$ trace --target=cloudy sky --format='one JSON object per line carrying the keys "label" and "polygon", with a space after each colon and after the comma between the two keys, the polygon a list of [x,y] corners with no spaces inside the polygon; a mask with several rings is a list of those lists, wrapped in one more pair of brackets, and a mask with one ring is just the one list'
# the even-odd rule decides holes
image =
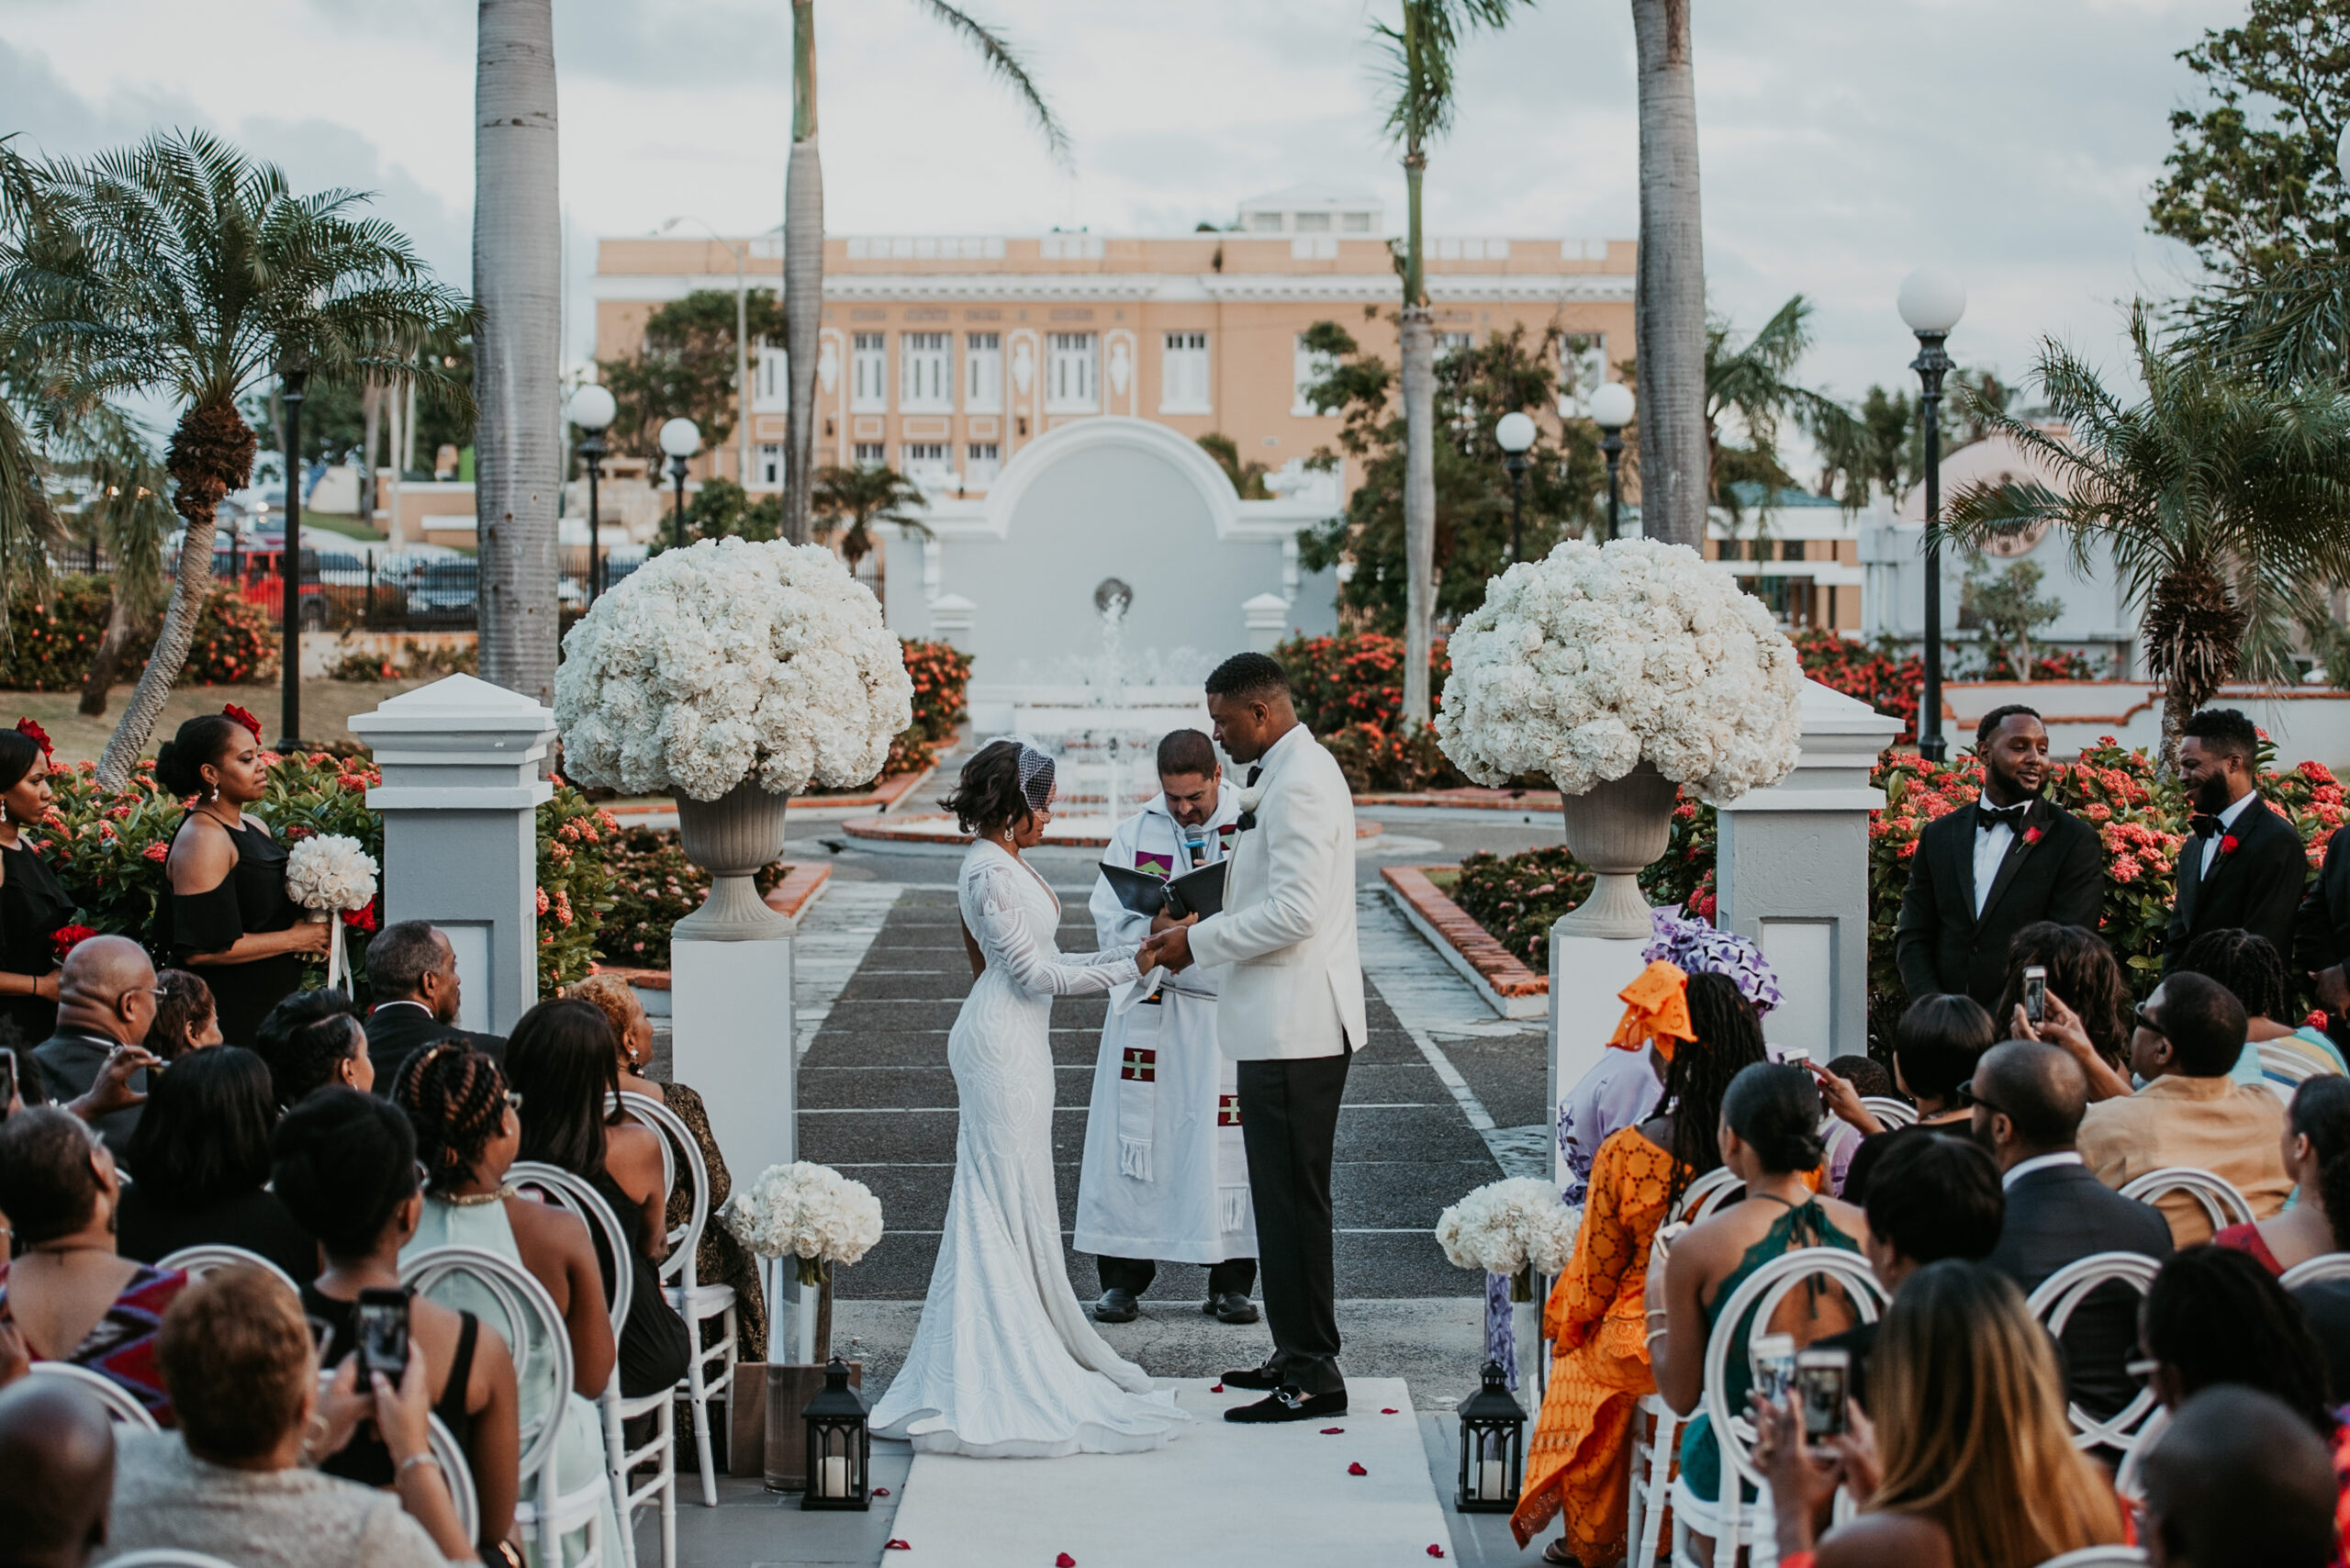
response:
{"label": "cloudy sky", "polygon": [[[2144,232],[2145,196],[2168,145],[2165,114],[2194,93],[2176,51],[2243,15],[2240,0],[1699,0],[1695,26],[1708,270],[1715,306],[1750,326],[1797,291],[1818,303],[1812,377],[1845,396],[1901,376],[1912,348],[1892,306],[1900,276],[1929,259],[1961,274],[1972,303],[1952,347],[1962,362],[2021,374],[2042,335],[2055,334],[2115,361],[2119,301],[2177,289],[2188,258]],[[1402,179],[1381,138],[1367,22],[1393,0],[979,0],[971,9],[1013,34],[1073,135],[1074,170],[1056,168],[1006,91],[909,0],[823,0],[820,33],[828,223],[834,232],[1021,232],[1063,224],[1147,235],[1229,220],[1239,197],[1306,179],[1371,187],[1401,214]],[[0,127],[52,153],[82,153],[168,125],[209,127],[284,164],[297,185],[362,186],[451,278],[468,275],[474,7],[455,0],[0,0]],[[576,299],[598,235],[642,233],[681,213],[743,233],[778,222],[789,124],[786,0],[555,0],[564,184]],[[1474,42],[1461,62],[1459,125],[1431,157],[1427,195],[1432,232],[1632,236],[1638,217],[1632,39],[1625,0],[1541,0],[1504,37]]]}

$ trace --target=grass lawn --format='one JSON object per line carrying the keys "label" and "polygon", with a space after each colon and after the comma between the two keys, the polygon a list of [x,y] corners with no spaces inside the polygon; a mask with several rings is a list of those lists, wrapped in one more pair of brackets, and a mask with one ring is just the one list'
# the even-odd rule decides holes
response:
{"label": "grass lawn", "polygon": [[1431,883],[1439,890],[1449,896],[1460,879],[1460,871],[1456,867],[1428,870],[1425,873]]}
{"label": "grass lawn", "polygon": [[382,543],[386,541],[386,536],[352,516],[316,513],[306,510],[301,521],[303,528],[315,528],[366,542]]}
{"label": "grass lawn", "polygon": [[[106,715],[92,720],[77,713],[77,692],[0,692],[0,725],[11,724],[18,717],[31,717],[50,734],[60,760],[95,760],[106,744],[133,689],[127,684],[115,687]],[[360,682],[319,679],[303,682],[301,694],[304,739],[316,743],[354,740],[346,724],[352,714],[369,711],[390,698],[427,682],[420,680]],[[149,756],[185,718],[217,711],[229,702],[244,707],[262,720],[264,740],[276,741],[281,711],[281,687],[274,681],[265,685],[228,685],[180,688],[173,692],[147,749]]]}

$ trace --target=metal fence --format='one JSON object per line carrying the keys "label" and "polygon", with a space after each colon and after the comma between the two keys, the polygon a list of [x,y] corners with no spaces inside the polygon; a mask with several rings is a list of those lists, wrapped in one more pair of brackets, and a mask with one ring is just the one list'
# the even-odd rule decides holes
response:
{"label": "metal fence", "polygon": [[[410,632],[477,630],[481,568],[474,557],[395,554],[361,554],[305,548],[300,554],[297,615],[307,630]],[[235,584],[241,596],[276,621],[282,621],[285,585],[276,554],[235,562],[223,551],[215,555],[216,577]],[[558,605],[566,615],[583,611],[597,592],[617,584],[642,563],[636,559],[603,561],[601,585],[591,582],[593,567],[582,551],[577,572],[565,572],[558,577]]]}

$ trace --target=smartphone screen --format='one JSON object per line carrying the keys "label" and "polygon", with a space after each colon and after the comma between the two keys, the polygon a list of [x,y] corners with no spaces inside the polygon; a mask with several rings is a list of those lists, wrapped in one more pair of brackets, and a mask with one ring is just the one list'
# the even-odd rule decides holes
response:
{"label": "smartphone screen", "polygon": [[396,1383],[405,1372],[408,1357],[408,1293],[402,1289],[363,1289],[357,1304],[356,1323],[363,1371],[382,1373]]}
{"label": "smartphone screen", "polygon": [[2044,1021],[2046,989],[2046,969],[2040,966],[2026,967],[2023,972],[2023,1005],[2027,1020],[2036,1025]]}
{"label": "smartphone screen", "polygon": [[1793,1381],[1807,1439],[1841,1435],[1847,1430],[1847,1387],[1849,1376],[1849,1353],[1841,1349],[1807,1350],[1797,1354]]}

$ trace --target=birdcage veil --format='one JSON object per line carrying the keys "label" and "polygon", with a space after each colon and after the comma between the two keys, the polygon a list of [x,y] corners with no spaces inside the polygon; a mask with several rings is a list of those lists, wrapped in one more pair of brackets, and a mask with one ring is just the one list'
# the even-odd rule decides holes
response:
{"label": "birdcage veil", "polygon": [[1048,807],[1053,794],[1056,766],[1054,758],[1043,750],[1028,736],[1015,734],[993,737],[985,745],[1008,744],[1017,747],[1019,785],[1024,801],[1032,812],[1042,812]]}

